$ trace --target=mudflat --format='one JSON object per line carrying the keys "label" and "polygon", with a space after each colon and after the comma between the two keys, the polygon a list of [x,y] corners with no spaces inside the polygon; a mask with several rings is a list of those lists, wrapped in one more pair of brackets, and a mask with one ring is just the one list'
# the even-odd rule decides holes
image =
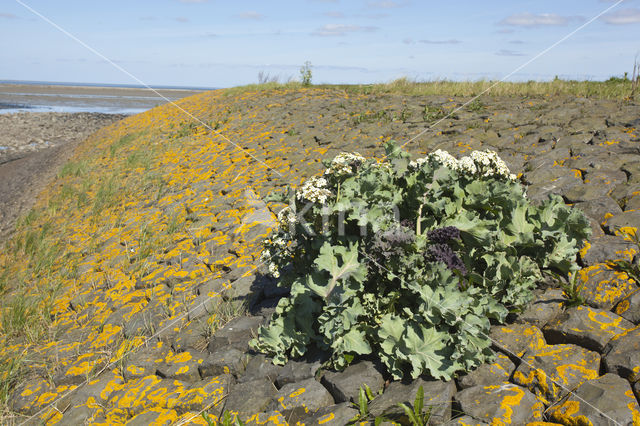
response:
{"label": "mudflat", "polygon": [[0,242],[9,234],[19,216],[25,213],[32,207],[37,195],[55,175],[57,171],[70,157],[75,147],[98,129],[120,120],[126,116],[122,115],[85,113],[19,113],[17,114],[0,114]]}

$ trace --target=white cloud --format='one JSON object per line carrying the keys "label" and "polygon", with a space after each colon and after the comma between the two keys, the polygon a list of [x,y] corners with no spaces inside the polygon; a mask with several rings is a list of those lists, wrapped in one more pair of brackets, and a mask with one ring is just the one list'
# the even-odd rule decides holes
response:
{"label": "white cloud", "polygon": [[440,45],[451,44],[457,44],[461,43],[461,41],[456,39],[450,39],[448,40],[422,40],[418,41],[421,43],[428,44]]}
{"label": "white cloud", "polygon": [[344,24],[327,24],[311,33],[311,35],[318,36],[343,36],[351,32],[372,32],[377,30],[379,28],[372,26],[346,25]]}
{"label": "white cloud", "polygon": [[0,13],[0,18],[9,19],[16,19],[19,18],[15,15],[11,13]]}
{"label": "white cloud", "polygon": [[525,56],[525,54],[520,52],[510,50],[506,49],[502,49],[497,52],[496,51],[496,55],[501,56],[515,57],[520,56]]}
{"label": "white cloud", "polygon": [[254,11],[248,11],[240,14],[237,16],[243,19],[258,20],[264,19],[264,15]]}
{"label": "white cloud", "polygon": [[401,6],[398,2],[390,0],[385,0],[381,1],[371,1],[367,2],[367,6],[373,8],[387,9],[401,7]]}
{"label": "white cloud", "polygon": [[608,14],[600,18],[605,22],[612,25],[624,25],[629,24],[640,23],[640,9],[634,8],[630,8],[626,9],[620,10],[614,13]]}
{"label": "white cloud", "polygon": [[581,17],[561,16],[561,15],[545,13],[541,14],[534,14],[527,12],[509,16],[498,23],[500,25],[523,27],[554,26],[567,25],[571,20],[582,19]]}
{"label": "white cloud", "polygon": [[178,22],[185,23],[189,22],[189,19],[185,17],[177,17],[173,19]]}

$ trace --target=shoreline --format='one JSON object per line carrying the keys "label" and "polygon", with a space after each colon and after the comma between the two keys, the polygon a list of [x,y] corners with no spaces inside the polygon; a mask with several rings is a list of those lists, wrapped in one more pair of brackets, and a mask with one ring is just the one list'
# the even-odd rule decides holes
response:
{"label": "shoreline", "polygon": [[206,90],[147,88],[88,86],[43,85],[29,84],[0,84],[0,114],[8,114],[16,112],[43,112],[76,113],[83,112],[116,114],[120,113],[133,114],[142,112],[167,102],[174,102],[180,99],[202,93]]}
{"label": "shoreline", "polygon": [[20,113],[0,114],[0,244],[12,234],[17,219],[32,208],[39,194],[56,175],[60,169],[71,157],[79,144],[100,129],[126,117],[126,115],[93,113],[18,112]]}

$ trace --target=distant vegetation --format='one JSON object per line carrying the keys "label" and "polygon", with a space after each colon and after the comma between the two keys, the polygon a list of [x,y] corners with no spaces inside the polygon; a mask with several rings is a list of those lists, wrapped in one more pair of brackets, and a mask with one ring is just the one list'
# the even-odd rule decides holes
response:
{"label": "distant vegetation", "polygon": [[[334,88],[357,94],[392,94],[424,96],[433,95],[470,97],[485,94],[489,96],[523,96],[530,97],[566,95],[570,96],[609,99],[629,100],[637,98],[639,93],[638,88],[640,78],[635,72],[632,78],[624,77],[612,77],[605,81],[583,81],[555,79],[551,81],[504,82],[485,80],[462,82],[443,80],[420,82],[405,78],[401,78],[388,83],[361,85],[335,85],[321,84],[312,86],[321,88]],[[286,83],[279,83],[273,80],[260,84],[254,84],[225,89],[226,94],[233,95],[244,92],[271,90],[283,88],[297,88],[311,86],[310,83],[290,81]]]}

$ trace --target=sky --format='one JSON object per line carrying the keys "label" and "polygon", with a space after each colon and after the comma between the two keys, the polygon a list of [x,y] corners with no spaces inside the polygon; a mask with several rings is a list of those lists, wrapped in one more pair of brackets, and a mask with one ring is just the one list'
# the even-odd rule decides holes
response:
{"label": "sky", "polygon": [[[313,83],[381,83],[404,77],[420,81],[498,79],[516,81],[560,78],[599,80],[632,72],[635,58],[640,61],[640,0],[570,0],[500,1],[454,0],[449,1],[407,0],[261,0],[113,0],[102,2],[79,0],[0,0],[0,80],[16,80],[207,87],[228,87],[259,82],[259,74],[284,81],[300,79],[300,67],[310,61]],[[592,20],[612,5],[611,10]]]}

